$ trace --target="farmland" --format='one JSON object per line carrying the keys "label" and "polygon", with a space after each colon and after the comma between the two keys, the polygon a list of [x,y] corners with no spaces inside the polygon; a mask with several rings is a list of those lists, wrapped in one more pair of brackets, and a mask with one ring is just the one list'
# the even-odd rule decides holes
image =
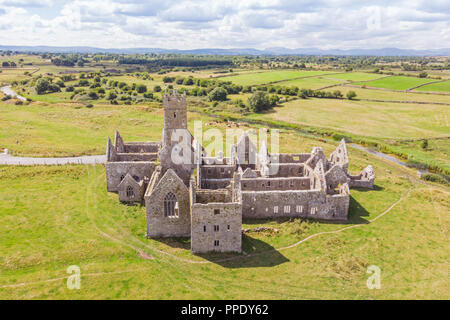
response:
{"label": "farmland", "polygon": [[230,81],[237,84],[242,85],[253,85],[266,84],[290,79],[307,77],[320,75],[330,73],[323,71],[277,71],[273,72],[267,72],[247,73],[234,76],[224,78],[224,80]]}
{"label": "farmland", "polygon": [[364,85],[370,87],[381,88],[393,90],[407,90],[419,85],[431,82],[431,80],[412,77],[398,76],[391,77],[375,80],[363,83],[353,83],[356,85]]}
{"label": "farmland", "polygon": [[448,80],[446,81],[425,85],[421,87],[414,89],[416,91],[424,91],[439,92],[443,92],[450,93],[450,81]]}

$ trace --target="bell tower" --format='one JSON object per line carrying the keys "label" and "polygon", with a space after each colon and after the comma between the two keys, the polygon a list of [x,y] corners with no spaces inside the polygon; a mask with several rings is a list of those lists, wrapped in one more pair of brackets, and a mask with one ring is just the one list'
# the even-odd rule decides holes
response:
{"label": "bell tower", "polygon": [[[174,170],[181,179],[188,185],[190,176],[193,169],[193,161],[190,156],[189,159],[183,158],[184,155],[189,155],[192,153],[192,142],[193,138],[187,129],[187,107],[186,94],[184,93],[180,95],[175,90],[170,94],[165,93],[163,101],[164,107],[164,127],[162,137],[162,149],[160,153],[162,172],[164,174],[166,170],[170,168]],[[183,159],[182,162],[173,160],[174,155],[178,155]],[[184,150],[179,148],[184,145]]]}

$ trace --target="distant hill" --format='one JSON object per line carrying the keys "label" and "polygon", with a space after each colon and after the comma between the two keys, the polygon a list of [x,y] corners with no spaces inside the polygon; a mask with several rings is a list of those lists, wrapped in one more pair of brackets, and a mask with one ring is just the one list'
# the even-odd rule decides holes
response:
{"label": "distant hill", "polygon": [[439,49],[421,50],[391,48],[369,49],[350,49],[346,50],[338,49],[330,49],[326,50],[315,48],[304,48],[292,49],[280,47],[267,48],[262,50],[251,48],[235,48],[229,49],[211,48],[184,50],[156,48],[101,48],[82,46],[67,47],[49,46],[16,46],[0,45],[0,51],[6,51],[8,50],[21,52],[52,53],[105,53],[128,54],[159,53],[197,54],[212,55],[343,55],[386,56],[450,56],[450,48]]}

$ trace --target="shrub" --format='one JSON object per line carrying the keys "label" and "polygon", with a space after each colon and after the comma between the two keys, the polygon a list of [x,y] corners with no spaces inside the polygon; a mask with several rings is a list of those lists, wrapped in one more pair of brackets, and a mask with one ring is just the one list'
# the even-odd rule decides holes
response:
{"label": "shrub", "polygon": [[86,107],[88,108],[92,108],[93,106],[93,104],[87,104]]}
{"label": "shrub", "polygon": [[98,95],[97,92],[93,91],[90,91],[88,94],[89,98],[93,99],[94,100],[98,99]]}
{"label": "shrub", "polygon": [[269,99],[271,106],[271,107],[275,107],[277,105],[280,100],[280,99],[278,95],[271,95]]}
{"label": "shrub", "polygon": [[257,91],[253,93],[253,94],[248,100],[249,109],[254,112],[259,112],[270,109],[272,106],[270,100],[266,92],[261,91]]}
{"label": "shrub", "polygon": [[357,95],[355,91],[348,91],[346,95],[347,99],[351,100],[355,98]]}
{"label": "shrub", "polygon": [[37,94],[41,95],[42,94],[43,94],[49,89],[50,83],[48,79],[42,78],[38,80],[35,87]]}
{"label": "shrub", "polygon": [[163,82],[166,83],[172,83],[175,79],[174,77],[164,76],[163,78]]}
{"label": "shrub", "polygon": [[72,86],[68,86],[70,87],[66,87],[65,91],[68,92],[73,92],[74,91],[74,87]]}
{"label": "shrub", "polygon": [[109,92],[107,96],[106,97],[107,100],[113,100],[117,98],[117,95],[113,92]]}
{"label": "shrub", "polygon": [[162,90],[161,86],[157,85],[155,87],[154,85],[153,91],[156,92],[161,92]]}
{"label": "shrub", "polygon": [[420,78],[427,78],[428,74],[426,72],[422,72],[417,76]]}
{"label": "shrub", "polygon": [[223,88],[221,87],[217,87],[211,91],[208,95],[208,99],[211,101],[225,101],[227,98],[227,91]]}
{"label": "shrub", "polygon": [[185,78],[183,81],[183,85],[193,85],[194,83],[193,78],[191,77],[187,77],[189,78]]}
{"label": "shrub", "polygon": [[421,148],[425,150],[428,148],[428,141],[429,140],[425,139],[421,142]]}
{"label": "shrub", "polygon": [[444,177],[440,175],[431,173],[425,173],[421,175],[421,179],[428,181],[434,182],[446,185],[450,185],[450,182]]}
{"label": "shrub", "polygon": [[85,87],[90,85],[88,84],[90,84],[88,80],[84,79],[80,79],[82,80],[79,80],[78,85],[81,87]]}
{"label": "shrub", "polygon": [[139,93],[143,93],[147,92],[147,86],[142,84],[136,86],[136,91]]}

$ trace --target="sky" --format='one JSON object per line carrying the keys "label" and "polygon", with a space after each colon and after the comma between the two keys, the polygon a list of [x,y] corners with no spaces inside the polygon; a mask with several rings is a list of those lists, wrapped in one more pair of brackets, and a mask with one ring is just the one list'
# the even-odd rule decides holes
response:
{"label": "sky", "polygon": [[296,48],[345,49],[371,49],[391,47],[406,49],[433,49],[450,48],[450,0],[247,0],[204,0],[200,1],[170,0],[78,0],[74,1],[58,0],[0,0],[0,45],[90,46],[104,48],[156,48],[179,49],[214,48],[250,48],[263,49],[277,47]]}

